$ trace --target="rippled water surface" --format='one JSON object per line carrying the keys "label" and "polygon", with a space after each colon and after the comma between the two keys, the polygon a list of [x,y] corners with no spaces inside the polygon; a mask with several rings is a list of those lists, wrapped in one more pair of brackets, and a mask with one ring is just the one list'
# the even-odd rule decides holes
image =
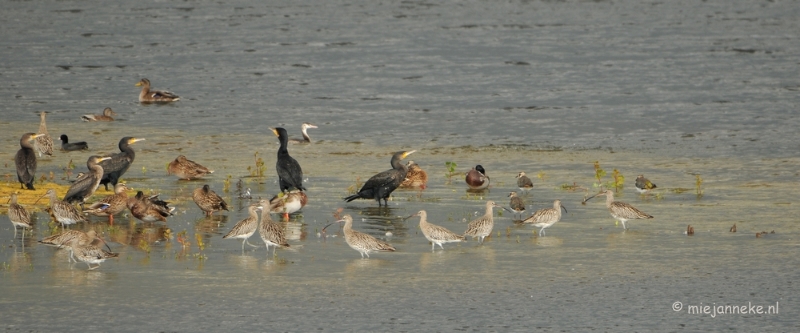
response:
{"label": "rippled water surface", "polygon": [[[90,154],[111,153],[122,135],[147,138],[135,145],[137,159],[124,178],[134,189],[157,193],[177,206],[177,214],[165,224],[147,224],[121,216],[112,228],[101,218],[72,228],[98,230],[120,256],[89,272],[84,264],[68,265],[65,252],[35,243],[51,233],[48,215],[35,206],[37,224],[22,243],[7,221],[0,223],[0,322],[7,331],[613,331],[794,331],[799,325],[794,281],[798,279],[797,187],[799,8],[793,1],[636,1],[382,2],[366,1],[216,2],[202,1],[110,2],[89,1],[7,1],[0,13],[1,142],[6,181],[15,185],[13,160],[21,134],[38,130],[38,111],[48,111],[48,133],[90,143],[90,152],[60,152],[39,160],[39,175],[53,175],[56,182],[66,184],[63,169],[72,159],[79,172]],[[274,168],[277,140],[267,128],[284,125],[295,138],[303,121],[320,126],[309,131],[314,144],[289,146],[305,173],[310,204],[284,224],[294,250],[279,250],[274,258],[262,248],[241,250],[241,242],[220,238],[245,215],[249,200],[236,197],[238,179],[257,197],[272,197],[278,190]],[[415,218],[402,219],[424,208],[432,222],[461,233],[489,199],[506,205],[519,170],[533,177],[535,188],[527,199],[529,213],[560,199],[569,212],[541,238],[529,227],[515,226],[509,213],[495,212],[495,232],[482,246],[473,240],[431,252]],[[348,188],[387,168],[392,151],[416,149],[411,158],[431,175],[427,190],[397,190],[386,209],[370,201],[342,202]],[[627,232],[615,224],[600,199],[580,203],[596,191],[593,165],[596,160],[610,177],[615,168],[627,178],[617,197],[656,217],[650,221],[631,221]],[[336,225],[321,232],[338,211],[355,216],[354,228],[391,242],[399,251],[374,254],[366,261],[346,245]],[[229,201],[233,210],[206,219],[191,200],[190,191],[207,183]],[[166,165],[180,153],[217,171],[202,181],[180,181],[166,174]],[[136,82],[143,77],[183,98],[171,105],[139,105]],[[690,306],[777,305],[778,314],[693,314]],[[493,181],[487,193],[467,193],[462,173],[481,163]],[[654,194],[640,197],[632,188],[636,174],[644,174],[660,187]],[[100,112],[110,106],[119,114],[113,123],[82,123],[80,115]],[[266,163],[265,177],[250,177],[258,157]],[[445,162],[455,162],[457,175],[447,180]],[[183,247],[178,240],[184,230],[189,246]]]}

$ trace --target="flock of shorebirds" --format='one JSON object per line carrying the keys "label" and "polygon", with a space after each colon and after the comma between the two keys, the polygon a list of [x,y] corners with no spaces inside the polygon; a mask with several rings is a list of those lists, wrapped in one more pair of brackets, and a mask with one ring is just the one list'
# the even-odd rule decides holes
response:
{"label": "flock of shorebirds", "polygon": [[[109,156],[91,156],[87,161],[88,172],[79,174],[62,200],[51,188],[42,197],[49,197],[49,212],[53,219],[62,225],[63,232],[41,239],[40,243],[65,248],[70,251],[69,261],[85,262],[90,269],[96,269],[105,259],[119,256],[106,245],[108,251],[95,244],[104,243],[92,229],[88,232],[65,230],[65,226],[88,221],[86,215],[106,217],[111,225],[114,217],[128,209],[133,217],[146,222],[166,221],[175,209],[156,195],[148,196],[139,190],[134,197],[127,197],[128,186],[119,181],[135,160],[135,153],[131,145],[145,138],[123,137],[118,145],[120,152]],[[282,127],[270,128],[280,142],[276,164],[280,193],[269,200],[262,199],[248,207],[248,216],[234,225],[223,239],[242,239],[242,251],[250,238],[258,231],[267,248],[289,248],[282,225],[271,219],[270,213],[289,215],[302,209],[309,202],[303,184],[303,174],[299,163],[288,154],[288,143],[311,143],[307,130],[317,126],[305,122],[301,127],[303,140],[290,140],[287,131]],[[515,192],[509,194],[509,207],[504,207],[491,200],[485,203],[485,214],[471,221],[464,233],[458,234],[443,227],[428,222],[426,210],[422,210],[406,218],[418,217],[421,231],[434,250],[436,245],[443,249],[443,244],[465,241],[467,237],[478,238],[481,242],[491,234],[494,226],[493,208],[505,209],[520,217],[515,223],[531,225],[539,229],[539,236],[545,236],[545,229],[561,220],[561,211],[566,211],[560,200],[554,200],[552,208],[539,209],[524,219],[522,215],[525,211],[524,195],[533,188],[533,182],[521,171],[516,178],[522,197]],[[424,189],[427,185],[427,173],[412,161],[400,163],[415,151],[395,152],[390,161],[392,168],[369,178],[357,192],[343,199],[348,202],[358,199],[371,199],[388,206],[388,199],[393,191],[400,187]],[[52,155],[53,141],[47,132],[45,112],[41,112],[39,133],[24,133],[20,140],[20,148],[14,158],[20,187],[34,190],[37,156]],[[345,215],[335,223],[344,223],[343,230],[346,243],[364,258],[377,251],[396,251],[392,245],[367,234],[352,229],[353,220],[350,215]],[[604,190],[584,200],[606,195],[606,205],[612,217],[620,222],[627,229],[626,221],[636,219],[649,219],[653,217],[624,202],[615,201],[613,191]],[[192,192],[192,199],[207,216],[228,209],[227,203],[206,184]],[[180,155],[168,165],[168,173],[187,180],[200,178],[214,171]],[[143,79],[135,85],[143,87],[138,100],[143,103],[167,103],[177,101],[181,98],[170,92],[150,89],[150,80]],[[10,195],[8,215],[13,225],[16,239],[17,227],[28,229],[32,227],[30,213],[18,203],[17,193]],[[465,182],[471,190],[479,191],[488,188],[491,181],[482,165],[477,165],[465,174]],[[60,135],[62,151],[88,150],[86,142],[69,142],[67,135]],[[114,111],[107,107],[102,114],[81,116],[84,121],[113,121]],[[102,184],[107,191],[111,183],[114,193],[86,206],[88,200]],[[654,189],[656,185],[640,175],[636,180],[636,189],[642,194]]]}

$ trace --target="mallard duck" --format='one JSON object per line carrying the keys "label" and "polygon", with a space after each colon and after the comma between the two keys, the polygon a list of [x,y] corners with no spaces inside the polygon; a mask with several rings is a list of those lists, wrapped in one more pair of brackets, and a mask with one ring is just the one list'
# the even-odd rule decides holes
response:
{"label": "mallard duck", "polygon": [[490,182],[490,178],[486,174],[485,169],[481,165],[477,165],[465,174],[465,181],[470,189],[475,190],[481,190],[485,189],[489,186]]}
{"label": "mallard duck", "polygon": [[397,250],[389,243],[379,240],[372,236],[352,229],[353,218],[347,213],[341,220],[335,221],[338,223],[344,222],[343,230],[346,243],[353,249],[359,252],[363,260],[366,254],[366,258],[369,258],[369,253],[378,251],[383,252],[393,252]]}
{"label": "mallard duck", "polygon": [[237,223],[226,235],[221,238],[226,239],[232,238],[237,239],[243,239],[242,244],[242,251],[244,251],[244,245],[247,244],[253,247],[257,247],[257,246],[249,243],[248,240],[257,230],[259,225],[259,217],[256,211],[264,208],[258,204],[253,204],[248,207],[249,216]]}
{"label": "mallard duck", "polygon": [[544,229],[551,226],[560,220],[562,215],[561,212],[562,209],[567,212],[566,208],[562,205],[560,200],[555,200],[553,204],[553,208],[544,208],[536,211],[529,217],[523,220],[520,224],[530,224],[540,229],[538,233],[539,237],[545,235]]}
{"label": "mallard duck", "polygon": [[84,115],[80,118],[84,121],[114,121],[113,115],[114,116],[119,115],[113,111],[110,107],[106,107],[103,111],[103,113],[101,114],[90,114]]}
{"label": "mallard duck", "polygon": [[113,225],[114,219],[114,215],[119,214],[127,208],[128,196],[127,192],[129,189],[125,183],[118,183],[114,189],[114,194],[105,197],[99,201],[90,205],[87,209],[83,210],[83,213],[101,217],[106,216],[108,217],[109,224]]}
{"label": "mallard duck", "polygon": [[138,191],[136,196],[128,199],[127,206],[133,216],[142,221],[147,222],[152,222],[159,221],[166,222],[166,217],[171,216],[175,208],[169,206],[167,202],[159,199],[157,195],[146,197],[142,191]]}
{"label": "mallard duck", "polygon": [[283,192],[273,197],[270,201],[270,213],[283,214],[284,219],[288,219],[288,215],[298,211],[304,207],[308,201],[307,195],[303,191],[295,190],[288,192]]}
{"label": "mallard duck", "polygon": [[644,194],[648,192],[653,189],[657,188],[656,184],[653,183],[642,175],[638,175],[635,182],[635,187],[638,192]]}
{"label": "mallard duck", "polygon": [[63,133],[60,137],[61,145],[61,150],[64,151],[73,151],[86,150],[89,148],[87,143],[85,141],[73,142],[69,142],[68,136],[64,134]]}
{"label": "mallard duck", "polygon": [[619,221],[623,224],[623,228],[627,231],[626,221],[634,219],[652,219],[652,216],[643,212],[627,203],[618,201],[614,201],[614,195],[612,191],[606,189],[586,199],[585,202],[597,196],[602,195],[606,195],[606,206],[610,214],[614,219]]}
{"label": "mallard duck", "polygon": [[502,208],[502,206],[497,205],[495,202],[490,200],[486,204],[485,214],[469,223],[467,229],[464,234],[465,236],[478,237],[482,245],[484,238],[490,235],[493,229],[494,224],[493,217],[493,208],[495,207]]}
{"label": "mallard duck", "polygon": [[117,184],[120,178],[129,168],[135,158],[135,151],[130,146],[130,145],[140,141],[144,141],[145,138],[124,137],[118,142],[119,153],[112,155],[110,160],[104,161],[100,164],[104,171],[100,184],[104,185],[105,188],[108,192],[108,185],[110,182],[113,188]]}
{"label": "mallard duck", "polygon": [[92,196],[98,187],[104,172],[103,168],[99,163],[106,160],[110,160],[112,157],[91,156],[87,161],[87,167],[90,171],[86,175],[79,180],[73,183],[69,188],[63,200],[68,203],[79,203],[83,207],[85,200]]}
{"label": "mallard duck", "polygon": [[384,171],[373,176],[366,182],[356,194],[344,198],[345,201],[350,202],[359,198],[376,200],[381,205],[380,200],[384,200],[385,206],[388,206],[388,198],[395,189],[405,180],[407,173],[407,169],[400,161],[416,151],[415,150],[410,151],[401,151],[394,153],[390,161],[392,169]]}
{"label": "mallard duck", "polygon": [[36,202],[48,195],[50,202],[50,212],[56,221],[62,224],[62,229],[67,225],[75,224],[79,222],[88,222],[84,216],[80,214],[75,207],[68,203],[60,200],[57,198],[55,190],[49,188],[46,193],[36,201]]}
{"label": "mallard duck", "polygon": [[37,157],[30,142],[41,136],[43,134],[27,133],[21,136],[20,143],[21,149],[19,149],[15,156],[16,171],[18,176],[18,180],[21,184],[21,188],[25,187],[30,190],[35,190],[33,183],[35,180],[35,175],[37,167]]}
{"label": "mallard duck", "polygon": [[23,227],[22,238],[23,243],[24,241],[25,231],[33,227],[29,212],[22,206],[18,204],[18,198],[16,193],[12,193],[8,202],[9,204],[8,213],[9,219],[13,226],[14,230],[14,239],[16,239],[17,227]]}
{"label": "mallard duck", "polygon": [[217,194],[213,190],[212,191],[207,183],[203,187],[195,189],[192,196],[193,200],[197,205],[205,214],[207,216],[212,216],[214,211],[228,210],[227,203]]}
{"label": "mallard duck", "polygon": [[193,161],[188,159],[183,155],[179,155],[176,159],[169,163],[168,168],[168,175],[175,175],[181,179],[189,180],[199,178],[214,172],[214,170],[211,170]]}
{"label": "mallard duck", "polygon": [[46,112],[42,111],[40,114],[40,125],[38,133],[43,135],[36,137],[35,146],[38,152],[40,157],[44,154],[49,156],[53,156],[53,139],[49,135],[46,124]]}
{"label": "mallard duck", "polygon": [[[267,249],[267,253],[268,255],[270,246],[274,246],[273,256],[278,247],[283,248],[288,248],[291,246],[287,243],[282,224],[277,223],[271,219],[269,209],[263,208],[261,214],[261,219],[259,227],[259,232],[261,239],[265,242]],[[261,207],[267,207],[270,203],[265,199],[263,199],[258,202]]]}
{"label": "mallard duck", "polygon": [[311,141],[310,137],[307,132],[307,129],[314,128],[318,128],[317,126],[306,122],[304,122],[301,126],[301,130],[303,138],[302,140],[300,139],[289,139],[289,142],[292,143],[298,144],[303,143],[311,143]]}
{"label": "mallard duck", "polygon": [[274,135],[278,137],[280,144],[277,154],[276,170],[278,175],[280,188],[282,192],[290,191],[294,188],[303,191],[305,190],[302,183],[303,181],[303,172],[298,162],[289,155],[287,147],[288,137],[287,131],[284,128],[279,127],[275,128],[270,128],[274,134]]}
{"label": "mallard duck", "polygon": [[400,186],[402,188],[416,188],[425,189],[427,184],[428,176],[426,172],[417,164],[411,160],[406,163],[407,173],[405,179]]}
{"label": "mallard duck", "polygon": [[139,102],[143,103],[158,102],[172,102],[180,100],[180,97],[170,92],[166,91],[151,90],[151,85],[149,79],[143,78],[135,85],[142,87],[139,97]]}
{"label": "mallard duck", "polygon": [[425,210],[421,210],[415,214],[408,217],[408,218],[416,216],[420,217],[419,225],[425,238],[431,242],[433,252],[435,249],[435,245],[439,245],[443,251],[443,243],[458,242],[465,241],[466,239],[463,235],[459,235],[443,227],[427,222],[427,214]]}

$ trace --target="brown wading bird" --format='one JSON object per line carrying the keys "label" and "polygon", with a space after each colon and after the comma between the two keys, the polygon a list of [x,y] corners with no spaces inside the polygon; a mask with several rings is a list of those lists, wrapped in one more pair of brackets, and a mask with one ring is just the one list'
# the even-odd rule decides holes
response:
{"label": "brown wading bird", "polygon": [[[114,258],[118,257],[118,253],[106,251],[80,238],[74,238],[66,245],[70,247],[71,255],[77,261],[85,262],[90,270],[93,270],[100,267],[100,264],[109,258]],[[96,264],[97,266],[92,267],[92,264]]]}
{"label": "brown wading bird", "polygon": [[67,225],[74,224],[81,222],[89,222],[86,218],[78,212],[74,206],[66,202],[57,199],[56,193],[54,189],[49,189],[46,193],[35,202],[35,203],[46,196],[48,196],[50,201],[50,212],[56,221],[62,224],[62,230]]}
{"label": "brown wading bird", "polygon": [[88,145],[85,141],[73,142],[69,142],[68,136],[66,134],[62,134],[60,137],[61,145],[61,150],[64,151],[74,151],[85,150],[89,149]]}
{"label": "brown wading bird", "polygon": [[283,192],[270,199],[270,204],[269,209],[271,213],[282,214],[284,219],[288,220],[289,215],[302,209],[308,202],[308,198],[304,191],[293,190],[289,192]]}
{"label": "brown wading bird", "polygon": [[41,136],[43,134],[27,133],[21,136],[20,143],[21,149],[15,154],[15,162],[18,179],[21,185],[21,188],[26,188],[30,190],[35,190],[33,183],[35,180],[35,175],[37,167],[37,158],[32,146],[31,145],[31,141]]}
{"label": "brown wading bird", "polygon": [[352,223],[353,221],[351,215],[347,214],[342,219],[333,223],[338,223],[345,222],[343,229],[346,243],[353,249],[357,251],[361,254],[363,260],[365,255],[369,258],[369,252],[384,251],[393,252],[397,250],[390,244],[375,238],[367,234],[356,231],[352,229]]}
{"label": "brown wading bird", "polygon": [[169,91],[165,91],[151,90],[151,85],[149,79],[143,78],[135,85],[143,87],[139,95],[139,102],[143,103],[160,102],[170,102],[179,101],[180,97]]}
{"label": "brown wading bird", "polygon": [[562,209],[567,212],[566,208],[562,205],[560,200],[555,200],[553,204],[553,208],[544,208],[536,211],[532,215],[521,222],[523,224],[530,224],[540,229],[537,235],[541,236],[545,235],[544,229],[551,226],[560,220],[562,215],[561,212]]}
{"label": "brown wading bird", "polygon": [[169,163],[168,168],[168,175],[175,175],[181,179],[189,180],[202,177],[215,171],[211,170],[193,161],[188,159],[183,155],[179,155],[176,159]]}
{"label": "brown wading bird", "polygon": [[104,171],[102,167],[99,163],[103,161],[112,159],[109,157],[91,156],[87,161],[87,166],[89,170],[88,174],[73,183],[68,190],[64,198],[64,201],[71,204],[77,202],[83,207],[85,200],[93,195],[99,185],[100,181],[103,176]]}
{"label": "brown wading bird", "polygon": [[278,137],[280,144],[277,154],[276,169],[279,179],[280,191],[285,192],[294,189],[305,191],[302,183],[303,181],[303,172],[298,162],[289,155],[287,147],[288,139],[288,135],[286,129],[279,127],[274,128],[270,128],[274,135]]}
{"label": "brown wading bird", "polygon": [[107,160],[100,163],[104,171],[100,184],[104,185],[105,188],[108,192],[108,186],[109,182],[114,187],[118,183],[121,176],[129,169],[135,158],[135,151],[130,146],[130,145],[140,141],[144,141],[145,138],[124,137],[118,142],[119,153],[112,155],[110,160]]}
{"label": "brown wading bird", "polygon": [[420,217],[419,225],[425,238],[431,242],[433,252],[435,249],[435,245],[439,245],[443,251],[443,244],[453,242],[461,242],[467,239],[463,236],[455,233],[443,227],[427,222],[427,214],[425,210],[421,210],[415,214],[408,217],[408,218],[416,216]]}
{"label": "brown wading bird", "polygon": [[657,186],[649,180],[642,175],[638,175],[635,182],[635,187],[638,192],[643,194],[648,192],[653,189],[657,188]]}
{"label": "brown wading bird", "polygon": [[109,224],[113,225],[115,215],[119,214],[127,208],[128,197],[127,192],[130,189],[123,183],[118,183],[114,189],[114,194],[105,197],[99,201],[89,206],[87,209],[83,210],[83,213],[101,217],[107,216],[108,218]]}
{"label": "brown wading bird", "polygon": [[304,122],[301,127],[301,128],[303,139],[289,139],[289,142],[297,144],[302,143],[311,143],[311,139],[309,135],[307,133],[307,129],[312,128],[318,128],[317,126],[306,122]]}
{"label": "brown wading bird", "polygon": [[467,229],[464,234],[466,236],[471,236],[473,239],[477,237],[480,239],[480,244],[483,244],[484,238],[490,235],[493,229],[494,224],[493,217],[493,208],[495,207],[502,208],[502,206],[498,205],[493,201],[489,200],[486,204],[485,214],[469,223]]}
{"label": "brown wading bird", "polygon": [[202,187],[194,190],[192,196],[193,200],[200,209],[204,212],[206,216],[212,216],[214,211],[221,211],[223,210],[228,211],[227,203],[220,196],[210,189],[209,185],[207,183]]}
{"label": "brown wading bird", "polygon": [[82,244],[87,244],[104,243],[109,250],[111,250],[105,242],[98,237],[96,231],[93,229],[86,232],[75,230],[67,230],[61,233],[52,235],[38,241],[40,244],[62,248],[66,247],[70,251],[70,255],[68,257],[68,262],[74,261],[77,262],[74,257],[72,250],[68,245],[74,241],[76,241]]}
{"label": "brown wading bird", "polygon": [[29,212],[25,208],[18,204],[18,198],[16,193],[12,193],[8,202],[9,204],[8,213],[9,219],[13,226],[14,230],[14,240],[16,237],[17,227],[23,227],[22,238],[23,243],[26,230],[34,227],[31,221]]}
{"label": "brown wading bird", "polygon": [[49,156],[53,156],[53,141],[49,134],[47,130],[46,121],[46,112],[42,111],[40,114],[40,125],[38,133],[44,135],[36,136],[35,147],[39,153],[40,158],[44,154]]}
{"label": "brown wading bird", "polygon": [[465,181],[470,189],[475,190],[481,190],[485,189],[489,186],[490,182],[490,178],[486,174],[485,169],[481,165],[477,165],[465,174]]}
{"label": "brown wading bird", "polygon": [[166,222],[166,217],[171,216],[172,212],[175,208],[169,206],[167,202],[159,199],[157,194],[146,198],[142,191],[138,191],[136,196],[128,199],[127,206],[131,212],[132,215],[138,219],[145,222],[152,222],[159,221]]}
{"label": "brown wading bird", "polygon": [[226,239],[232,238],[235,239],[242,239],[242,250],[243,252],[245,243],[253,247],[259,247],[249,243],[248,240],[257,230],[259,225],[259,217],[256,211],[264,208],[257,203],[249,206],[248,209],[249,216],[239,222],[224,236],[221,238]]}
{"label": "brown wading bird", "polygon": [[533,187],[533,184],[530,178],[526,176],[525,172],[520,172],[517,176],[517,185],[522,192],[523,194],[527,194]]}
{"label": "brown wading bird", "polygon": [[90,114],[84,115],[80,118],[84,121],[114,121],[114,118],[112,116],[118,115],[109,107],[107,107],[103,110],[103,114]]}
{"label": "brown wading bird", "polygon": [[416,163],[411,160],[406,163],[407,172],[405,180],[401,183],[400,188],[416,188],[425,189],[428,180],[428,176],[426,172]]}
{"label": "brown wading bird", "polygon": [[391,194],[402,182],[406,177],[407,173],[407,169],[400,161],[417,150],[410,151],[400,151],[393,154],[390,162],[392,169],[381,172],[371,177],[361,188],[356,194],[344,198],[345,201],[350,202],[358,198],[369,199],[374,199],[381,205],[381,200],[384,200],[384,204],[388,207],[388,198]]}
{"label": "brown wading bird", "polygon": [[625,230],[627,230],[626,221],[634,219],[651,219],[654,217],[641,211],[629,204],[624,202],[614,201],[614,195],[612,191],[606,189],[584,200],[585,202],[599,195],[606,195],[606,205],[612,217],[622,223]]}
{"label": "brown wading bird", "polygon": [[508,196],[510,200],[509,206],[511,211],[515,214],[514,217],[521,216],[525,211],[525,204],[521,197],[519,197],[515,191],[511,191]]}
{"label": "brown wading bird", "polygon": [[[265,208],[263,208],[261,214],[261,221],[259,227],[259,232],[261,239],[265,242],[267,249],[267,253],[268,255],[270,246],[274,246],[273,255],[274,256],[278,247],[283,248],[290,248],[290,245],[287,243],[284,231],[282,225],[277,223],[271,219],[269,211]],[[269,203],[266,199],[261,199],[258,204],[262,207],[268,207]]]}

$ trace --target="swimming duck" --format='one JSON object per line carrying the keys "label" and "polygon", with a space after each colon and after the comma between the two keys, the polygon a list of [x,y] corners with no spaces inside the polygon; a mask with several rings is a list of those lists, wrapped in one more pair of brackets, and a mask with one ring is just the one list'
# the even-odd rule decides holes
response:
{"label": "swimming duck", "polygon": [[101,114],[90,114],[84,115],[80,118],[84,121],[114,121],[113,115],[114,116],[119,115],[113,111],[110,107],[106,107],[103,111],[103,113]]}
{"label": "swimming duck", "polygon": [[142,87],[139,97],[139,102],[143,103],[160,102],[171,102],[180,100],[180,97],[168,91],[150,90],[151,85],[149,79],[143,78],[135,85]]}
{"label": "swimming duck", "polygon": [[63,133],[60,137],[61,145],[61,149],[64,151],[71,151],[86,150],[89,148],[87,143],[85,141],[73,142],[69,142],[68,136],[64,134]]}
{"label": "swimming duck", "polygon": [[189,180],[199,178],[214,172],[214,170],[211,170],[191,160],[187,159],[184,155],[180,155],[168,165],[168,175],[175,175],[182,179]]}
{"label": "swimming duck", "polygon": [[477,165],[465,174],[465,181],[470,189],[475,190],[481,190],[485,189],[489,186],[490,182],[490,178],[486,174],[485,169],[481,165]]}
{"label": "swimming duck", "polygon": [[206,184],[202,187],[194,190],[192,196],[193,200],[200,209],[204,212],[206,216],[212,216],[214,211],[219,211],[223,210],[228,211],[227,203],[220,196],[210,189],[209,185]]}

